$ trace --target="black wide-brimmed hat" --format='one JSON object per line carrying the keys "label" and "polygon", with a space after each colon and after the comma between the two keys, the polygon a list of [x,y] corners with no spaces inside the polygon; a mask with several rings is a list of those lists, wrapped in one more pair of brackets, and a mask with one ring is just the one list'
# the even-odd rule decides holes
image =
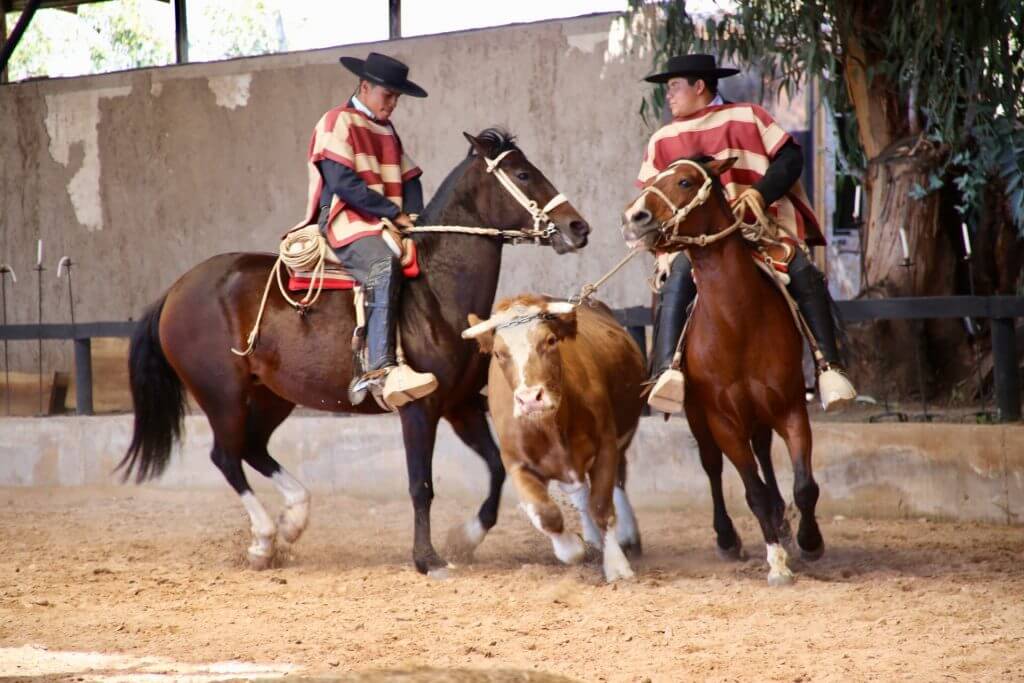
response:
{"label": "black wide-brimmed hat", "polygon": [[669,58],[664,71],[646,76],[643,80],[654,83],[664,83],[675,77],[716,78],[722,78],[734,75],[740,72],[740,69],[718,67],[714,56],[706,54],[677,55]]}
{"label": "black wide-brimmed hat", "polygon": [[408,79],[409,67],[403,63],[395,59],[379,53],[371,52],[365,60],[352,57],[343,57],[339,59],[340,63],[360,78],[386,87],[395,91],[415,97],[426,97],[427,93],[423,88]]}

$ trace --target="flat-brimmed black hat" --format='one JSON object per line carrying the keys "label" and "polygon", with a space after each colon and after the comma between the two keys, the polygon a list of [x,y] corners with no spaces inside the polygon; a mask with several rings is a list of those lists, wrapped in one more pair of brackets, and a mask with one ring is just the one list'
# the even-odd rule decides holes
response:
{"label": "flat-brimmed black hat", "polygon": [[718,67],[714,56],[706,54],[689,54],[670,57],[664,71],[646,76],[643,80],[654,83],[664,83],[675,77],[713,78],[717,79],[734,75],[740,72],[740,69]]}
{"label": "flat-brimmed black hat", "polygon": [[395,59],[379,53],[371,52],[365,60],[352,57],[343,57],[339,59],[340,63],[360,78],[386,87],[392,90],[415,97],[426,97],[427,93],[423,88],[408,79],[409,67],[403,63]]}

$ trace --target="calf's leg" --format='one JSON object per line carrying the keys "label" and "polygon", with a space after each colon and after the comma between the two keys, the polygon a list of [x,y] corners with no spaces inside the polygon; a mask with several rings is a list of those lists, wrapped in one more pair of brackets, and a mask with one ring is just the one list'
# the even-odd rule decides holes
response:
{"label": "calf's leg", "polygon": [[582,560],[585,552],[585,545],[578,535],[566,531],[561,510],[549,497],[546,482],[517,463],[506,462],[506,468],[518,492],[521,502],[521,506],[535,527],[550,538],[557,558],[565,564],[574,564]]}

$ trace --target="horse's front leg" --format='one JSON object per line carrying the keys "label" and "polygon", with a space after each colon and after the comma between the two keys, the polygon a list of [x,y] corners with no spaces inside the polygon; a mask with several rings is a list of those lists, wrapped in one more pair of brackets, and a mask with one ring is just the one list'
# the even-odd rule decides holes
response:
{"label": "horse's front leg", "polygon": [[431,541],[430,510],[433,497],[432,470],[432,461],[439,416],[420,402],[413,402],[400,410],[407,465],[409,490],[414,510],[414,534],[413,559],[417,570],[421,573],[434,575],[443,573],[448,564],[436,553]]}

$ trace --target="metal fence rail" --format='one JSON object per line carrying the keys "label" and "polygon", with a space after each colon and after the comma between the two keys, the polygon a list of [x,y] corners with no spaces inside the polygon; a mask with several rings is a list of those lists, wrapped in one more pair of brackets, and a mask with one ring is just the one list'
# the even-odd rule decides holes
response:
{"label": "metal fence rail", "polygon": [[[1018,370],[1015,318],[1024,318],[1024,297],[996,296],[958,296],[954,297],[916,297],[841,301],[837,303],[844,320],[849,323],[877,320],[942,319],[977,318],[990,319],[994,365],[995,397],[999,420],[1004,422],[1021,420],[1020,378]],[[0,326],[0,341],[51,340],[73,340],[74,348],[77,413],[87,415],[93,413],[91,343],[92,338],[115,337],[130,337],[136,326],[135,321],[116,321],[72,324],[24,324]],[[614,310],[620,323],[628,329],[646,355],[646,327],[654,323],[650,307],[635,306]]]}

